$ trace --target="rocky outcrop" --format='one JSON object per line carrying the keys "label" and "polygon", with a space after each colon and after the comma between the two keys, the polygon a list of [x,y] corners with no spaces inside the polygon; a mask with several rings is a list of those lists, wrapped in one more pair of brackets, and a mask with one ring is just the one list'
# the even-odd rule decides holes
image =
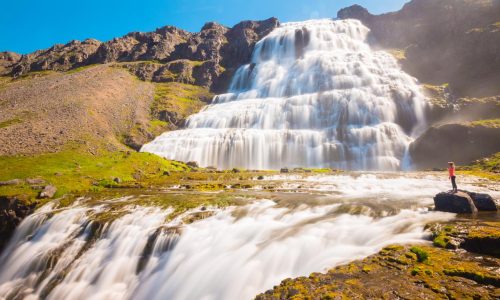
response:
{"label": "rocky outcrop", "polygon": [[485,122],[484,124],[478,123],[465,123],[447,124],[439,126],[433,126],[428,129],[410,145],[410,154],[415,165],[419,168],[427,168],[440,167],[448,161],[453,161],[458,164],[468,164],[473,161],[493,154],[500,151],[500,127],[492,126]]}
{"label": "rocky outcrop", "polygon": [[451,89],[461,96],[473,96],[480,97],[496,95],[500,94],[500,55],[500,26],[498,17],[500,13],[500,1],[496,0],[477,1],[473,0],[445,0],[441,1],[427,0],[412,0],[399,11],[380,15],[373,15],[361,6],[355,5],[338,11],[338,17],[342,19],[349,18],[359,19],[371,29],[372,35],[378,46],[388,49],[397,49],[402,53],[399,57],[405,71],[415,76],[422,82],[437,84],[449,83]]}
{"label": "rocky outcrop", "polygon": [[378,253],[361,260],[333,268],[324,273],[313,273],[307,276],[283,280],[280,284],[265,292],[256,296],[256,300],[307,299],[451,299],[497,299],[497,289],[500,284],[500,276],[491,268],[486,266],[498,265],[500,259],[489,257],[475,257],[467,253],[450,251],[436,247],[423,245],[409,246],[401,246],[395,245],[386,247]]}
{"label": "rocky outcrop", "polygon": [[435,210],[440,211],[455,213],[477,213],[477,209],[472,199],[467,193],[458,191],[457,193],[442,192],[438,194],[434,197]]}
{"label": "rocky outcrop", "polygon": [[14,231],[17,226],[25,217],[33,212],[35,208],[36,204],[27,204],[19,199],[15,197],[10,197],[0,196],[0,252],[7,243]]}
{"label": "rocky outcrop", "polygon": [[142,79],[157,82],[176,82],[189,83],[211,88],[215,91],[222,91],[226,89],[229,81],[236,68],[243,64],[248,63],[255,43],[279,25],[278,19],[273,18],[263,21],[244,21],[231,28],[212,22],[206,23],[199,33],[192,33],[170,26],[160,28],[153,32],[133,32],[121,37],[102,43],[93,39],[88,39],[82,42],[78,41],[73,41],[65,45],[55,45],[48,49],[21,56],[15,53],[3,52],[0,56],[0,72],[17,77],[35,71],[53,70],[58,71],[65,71],[86,65],[116,62],[132,62],[147,61],[142,63],[123,65]]}
{"label": "rocky outcrop", "polygon": [[487,194],[481,193],[470,192],[465,190],[460,190],[457,192],[442,192],[438,194],[434,197],[435,210],[456,213],[475,213],[478,211],[498,211],[498,206],[497,201]]}

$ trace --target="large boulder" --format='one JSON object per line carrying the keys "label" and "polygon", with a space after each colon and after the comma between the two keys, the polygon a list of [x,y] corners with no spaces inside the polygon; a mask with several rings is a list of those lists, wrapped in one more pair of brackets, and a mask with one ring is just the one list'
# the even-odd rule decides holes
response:
{"label": "large boulder", "polygon": [[464,191],[465,192],[470,196],[474,203],[474,204],[479,211],[497,211],[498,209],[498,205],[495,200],[490,195],[483,193],[476,193],[472,192]]}
{"label": "large boulder", "polygon": [[438,194],[434,197],[435,210],[440,211],[455,213],[477,213],[477,209],[471,197],[465,192],[460,191],[455,193],[446,192],[442,192]]}

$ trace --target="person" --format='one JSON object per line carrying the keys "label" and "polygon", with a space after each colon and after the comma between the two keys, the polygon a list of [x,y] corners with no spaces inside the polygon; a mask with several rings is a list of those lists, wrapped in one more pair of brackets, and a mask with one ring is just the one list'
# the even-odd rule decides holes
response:
{"label": "person", "polygon": [[448,162],[448,165],[449,179],[451,179],[452,186],[453,190],[452,192],[456,193],[457,191],[456,178],[455,171],[455,167],[454,162]]}

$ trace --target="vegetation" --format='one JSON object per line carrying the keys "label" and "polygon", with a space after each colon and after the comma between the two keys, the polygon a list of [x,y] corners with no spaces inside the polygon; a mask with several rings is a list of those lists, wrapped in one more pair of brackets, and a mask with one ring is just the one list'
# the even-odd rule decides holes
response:
{"label": "vegetation", "polygon": [[500,118],[498,118],[496,119],[477,120],[475,121],[470,122],[467,124],[474,127],[479,126],[494,128],[500,128]]}
{"label": "vegetation", "polygon": [[474,162],[470,165],[461,167],[459,169],[461,174],[477,176],[487,178],[496,181],[500,181],[500,151],[491,156],[478,160]]}

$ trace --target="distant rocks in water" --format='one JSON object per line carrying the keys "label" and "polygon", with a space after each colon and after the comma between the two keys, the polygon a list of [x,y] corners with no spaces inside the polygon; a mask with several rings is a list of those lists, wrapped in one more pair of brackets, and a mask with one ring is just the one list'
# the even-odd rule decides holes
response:
{"label": "distant rocks in water", "polygon": [[289,169],[285,167],[280,169],[280,173],[289,173]]}
{"label": "distant rocks in water", "polygon": [[486,194],[470,192],[468,191],[460,190],[456,193],[448,192],[442,192],[437,194],[434,198],[435,210],[440,211],[456,213],[476,213],[479,211],[498,211],[498,205],[494,199],[490,195]]}
{"label": "distant rocks in water", "polygon": [[54,197],[55,193],[57,192],[57,188],[55,186],[51,185],[47,185],[40,194],[39,197],[40,198],[50,198]]}

